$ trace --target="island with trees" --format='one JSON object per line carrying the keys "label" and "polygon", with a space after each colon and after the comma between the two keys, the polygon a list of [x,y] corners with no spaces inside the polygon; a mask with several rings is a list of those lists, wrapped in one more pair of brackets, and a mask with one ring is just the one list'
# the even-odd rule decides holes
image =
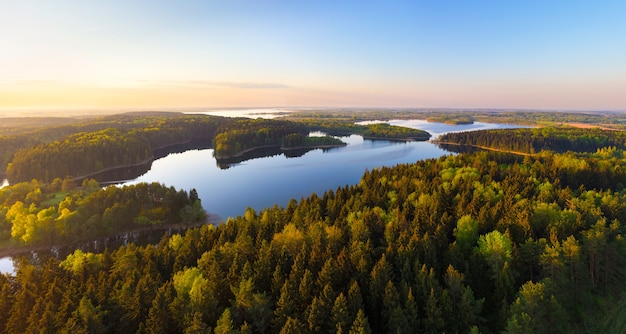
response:
{"label": "island with trees", "polygon": [[430,140],[431,135],[427,131],[391,125],[384,123],[377,123],[365,125],[361,125],[354,123],[359,121],[359,119],[354,119],[348,120],[341,118],[333,118],[307,117],[302,116],[293,119],[307,125],[310,130],[323,132],[335,136],[348,136],[354,134],[360,135],[367,139],[376,140],[422,141]]}
{"label": "island with trees", "polygon": [[272,148],[277,148],[281,150],[324,148],[344,146],[345,144],[339,139],[328,136],[318,137],[309,137],[310,128],[304,124],[295,122],[279,120],[255,119],[241,119],[227,126],[222,126],[214,140],[215,149],[214,154],[218,162],[240,157],[244,156],[249,152],[261,149]]}

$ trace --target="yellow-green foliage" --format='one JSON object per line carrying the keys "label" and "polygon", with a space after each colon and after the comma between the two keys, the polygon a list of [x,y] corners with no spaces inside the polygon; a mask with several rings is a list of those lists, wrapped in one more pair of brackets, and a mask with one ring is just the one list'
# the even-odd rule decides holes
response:
{"label": "yellow-green foliage", "polygon": [[172,279],[174,287],[178,295],[187,298],[191,301],[197,303],[202,297],[202,287],[206,280],[200,271],[197,267],[191,267],[193,268],[188,268],[175,274]]}
{"label": "yellow-green foliage", "polygon": [[75,273],[80,273],[83,269],[96,270],[100,269],[103,265],[102,261],[103,255],[90,252],[84,252],[77,248],[73,253],[68,255],[65,259],[59,263],[60,267],[66,270],[69,270]]}
{"label": "yellow-green foliage", "polygon": [[287,224],[281,232],[274,235],[272,242],[278,249],[285,248],[289,253],[294,255],[298,253],[299,249],[305,238],[303,233],[297,228],[295,224]]}

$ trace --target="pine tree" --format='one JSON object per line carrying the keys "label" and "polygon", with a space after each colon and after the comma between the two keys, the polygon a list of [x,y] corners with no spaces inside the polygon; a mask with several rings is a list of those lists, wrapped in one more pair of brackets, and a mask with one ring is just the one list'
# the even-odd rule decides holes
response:
{"label": "pine tree", "polygon": [[[234,329],[230,309],[226,308],[219,319],[215,328],[214,331],[215,334],[234,334],[238,332]],[[195,320],[195,316],[194,314],[194,318]]]}
{"label": "pine tree", "polygon": [[356,280],[353,280],[349,288],[347,298],[349,321],[350,325],[354,320],[359,309],[364,309],[363,301],[360,288]]}
{"label": "pine tree", "polygon": [[[208,332],[208,326],[203,322],[202,317],[202,312],[196,311],[193,315],[191,322],[184,330],[184,334],[204,334]],[[221,325],[218,320],[218,325],[215,330],[217,334],[219,329],[220,331],[219,333],[232,333],[232,331],[221,331],[228,326],[226,324],[224,328],[217,328]]]}
{"label": "pine tree", "polygon": [[440,333],[445,324],[445,322],[442,316],[442,311],[438,301],[437,297],[434,292],[434,289],[431,289],[426,305],[425,312],[425,316],[423,320],[424,330],[428,333]]}
{"label": "pine tree", "polygon": [[372,332],[371,328],[370,328],[368,320],[363,311],[364,310],[359,310],[357,313],[356,317],[350,329],[349,333],[352,334],[371,334]]}
{"label": "pine tree", "polygon": [[297,293],[295,287],[291,286],[290,280],[285,281],[281,290],[280,296],[276,304],[273,321],[273,327],[277,330],[283,327],[289,318],[297,318],[297,314],[295,314],[296,305],[293,303],[296,299],[295,294]]}
{"label": "pine tree", "polygon": [[349,328],[347,327],[351,324],[349,311],[347,301],[343,293],[340,293],[335,300],[331,313],[331,320],[338,332],[340,329],[342,333],[346,333]]}
{"label": "pine tree", "polygon": [[305,332],[304,327],[304,325],[297,319],[296,319],[289,317],[282,328],[281,328],[279,333],[282,334],[300,334],[304,332]]}
{"label": "pine tree", "polygon": [[147,333],[153,333],[155,334],[160,333],[164,334],[174,331],[170,326],[170,316],[168,307],[169,303],[167,289],[171,287],[169,283],[159,288],[148,312],[148,317],[145,323],[145,328]]}
{"label": "pine tree", "polygon": [[335,299],[335,294],[329,283],[324,288],[320,295],[314,298],[310,306],[307,319],[310,331],[319,332],[321,331],[326,332],[331,330],[331,319],[330,317]]}
{"label": "pine tree", "polygon": [[103,323],[103,314],[99,307],[94,307],[91,301],[87,297],[83,297],[80,301],[78,308],[73,312],[71,317],[67,322],[65,327],[62,331],[62,333],[92,333],[96,334],[101,333],[106,333],[106,328]]}
{"label": "pine tree", "polygon": [[383,299],[383,321],[386,325],[385,328],[385,332],[392,333],[405,333],[408,329],[408,321],[404,312],[403,305],[400,304],[400,296],[393,282],[389,281],[385,289],[385,293]]}

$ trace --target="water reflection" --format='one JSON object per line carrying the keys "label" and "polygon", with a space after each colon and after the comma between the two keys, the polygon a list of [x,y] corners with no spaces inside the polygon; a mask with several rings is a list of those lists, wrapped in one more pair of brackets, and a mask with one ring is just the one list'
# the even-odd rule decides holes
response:
{"label": "water reflection", "polygon": [[153,153],[153,158],[143,163],[135,165],[109,169],[89,176],[104,185],[127,182],[128,180],[132,180],[146,173],[151,169],[153,161],[164,158],[173,153],[180,153],[192,150],[200,150],[207,149],[212,147],[212,141],[207,139],[197,139],[185,143],[181,143],[155,149]]}
{"label": "water reflection", "polygon": [[[286,154],[279,152],[257,152],[258,156],[250,156],[245,160],[220,164],[214,158],[210,143],[186,143],[192,146],[181,145],[169,147],[158,153],[162,158],[151,161],[135,170],[128,168],[112,171],[110,175],[99,175],[97,180],[126,180],[121,184],[133,184],[141,182],[157,182],[185,190],[196,188],[205,210],[224,218],[243,214],[248,206],[258,210],[276,205],[284,206],[293,198],[298,199],[309,196],[313,192],[320,194],[330,189],[357,184],[365,171],[382,166],[392,166],[459,152],[459,148],[434,144],[430,142],[402,142],[383,140],[365,140],[361,136],[353,135],[341,138],[348,146],[324,150],[316,149]],[[428,131],[435,136],[448,132],[519,127],[515,125],[501,124],[476,123],[469,125],[452,125],[415,120],[391,120],[390,124],[416,128]],[[1,258],[0,271],[12,272],[12,263],[10,258]],[[90,246],[85,244],[81,249],[88,251]],[[139,243],[159,242],[153,241],[135,241]],[[57,254],[61,256],[67,255],[69,251]],[[160,238],[164,234],[160,232],[156,237]],[[108,248],[117,247],[109,243]]]}
{"label": "water reflection", "polygon": [[[340,138],[347,146],[326,150],[315,149],[285,155],[278,149],[258,150],[235,161],[215,161],[212,149],[192,151],[171,154],[164,158],[154,161],[149,171],[127,183],[150,182],[162,182],[180,189],[197,189],[205,209],[224,218],[242,214],[248,206],[258,210],[275,205],[285,206],[291,198],[299,199],[308,196],[313,192],[320,194],[327,190],[358,183],[365,170],[383,166],[391,166],[402,163],[412,163],[418,160],[439,157],[453,152],[430,142],[403,142],[383,140],[366,140],[356,134]],[[415,120],[391,120],[390,124],[423,129],[438,135],[448,132],[480,129],[520,127],[512,124],[493,124],[477,122],[473,124],[453,125]]]}
{"label": "water reflection", "polygon": [[433,122],[429,122],[425,120],[392,120],[387,123],[394,125],[424,130],[428,132],[432,135],[431,139],[435,140],[441,135],[448,133],[483,130],[496,129],[516,128],[527,127],[513,124],[500,124],[480,122],[474,122],[471,124],[450,124]]}
{"label": "water reflection", "polygon": [[59,259],[65,259],[67,255],[71,254],[77,249],[87,252],[100,253],[106,250],[113,250],[131,243],[139,245],[158,244],[164,235],[170,235],[184,232],[183,228],[170,228],[168,229],[159,229],[143,231],[135,231],[107,237],[59,247],[53,247],[46,250],[28,251],[24,251],[14,255],[0,258],[0,273],[14,273],[16,265],[15,261],[19,261],[24,260],[33,265],[41,265],[51,257]]}

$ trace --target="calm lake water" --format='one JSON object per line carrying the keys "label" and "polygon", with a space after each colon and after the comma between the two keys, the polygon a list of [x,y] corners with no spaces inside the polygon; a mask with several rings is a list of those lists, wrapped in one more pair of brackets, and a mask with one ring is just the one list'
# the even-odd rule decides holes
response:
{"label": "calm lake water", "polygon": [[[365,170],[383,166],[391,166],[402,163],[411,163],[421,159],[434,158],[451,153],[429,142],[405,142],[374,140],[365,140],[360,136],[341,137],[348,146],[326,150],[316,149],[296,158],[288,158],[284,154],[248,160],[225,169],[221,169],[214,158],[212,149],[192,150],[182,153],[174,153],[153,162],[151,169],[145,174],[125,184],[131,184],[142,182],[160,182],[182,189],[196,188],[206,210],[219,216],[224,219],[243,214],[247,207],[252,207],[257,211],[275,204],[283,207],[293,198],[298,199],[308,196],[314,192],[321,196],[324,191],[358,183]],[[446,132],[511,127],[516,125],[479,123],[458,126],[414,120],[406,121],[396,120],[389,122],[394,125],[424,129],[436,136]]]}
{"label": "calm lake water", "polygon": [[[357,184],[365,171],[380,167],[414,162],[421,159],[436,158],[451,153],[429,142],[403,142],[376,140],[365,140],[360,136],[341,137],[348,146],[326,150],[317,149],[310,151],[299,157],[289,158],[282,154],[248,160],[225,169],[219,167],[214,157],[212,149],[191,150],[181,153],[173,153],[154,161],[147,173],[122,184],[133,184],[141,182],[157,182],[189,191],[192,187],[197,190],[205,210],[224,219],[240,215],[249,207],[258,211],[276,204],[283,207],[293,198],[297,200],[310,195],[314,192],[320,195],[330,189]],[[426,130],[436,137],[447,132],[520,127],[516,125],[506,124],[475,123],[470,125],[452,125],[415,120],[391,120],[390,124]],[[10,258],[0,258],[0,272],[13,272],[13,263]]]}

